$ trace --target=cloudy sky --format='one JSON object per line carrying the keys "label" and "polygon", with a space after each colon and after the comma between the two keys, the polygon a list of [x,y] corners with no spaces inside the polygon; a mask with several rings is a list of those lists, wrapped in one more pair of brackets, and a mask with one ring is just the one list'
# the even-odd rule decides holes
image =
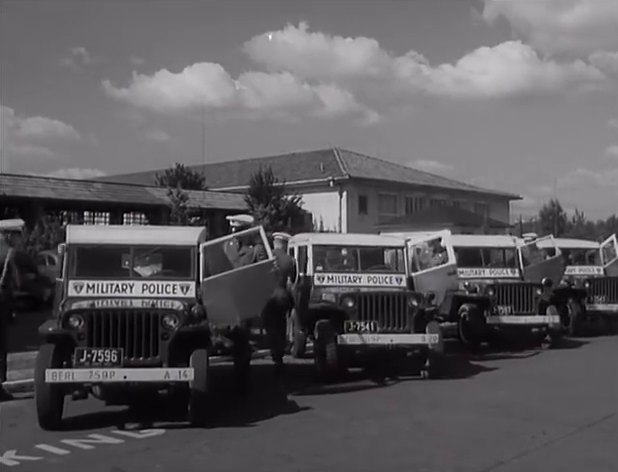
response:
{"label": "cloudy sky", "polygon": [[551,196],[557,196],[567,208],[581,207],[589,217],[603,217],[618,211],[618,0],[390,0],[174,1],[4,1],[0,2],[1,151],[3,172],[85,177],[166,167],[176,161],[193,164],[339,146],[484,186],[515,192],[526,198],[514,206],[513,213],[531,214]]}

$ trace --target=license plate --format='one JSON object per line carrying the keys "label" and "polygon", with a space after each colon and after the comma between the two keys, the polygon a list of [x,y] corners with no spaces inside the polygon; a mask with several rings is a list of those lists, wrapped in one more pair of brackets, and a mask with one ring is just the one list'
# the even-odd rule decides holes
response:
{"label": "license plate", "polygon": [[507,305],[497,305],[496,308],[497,315],[502,316],[510,316],[514,314],[513,306]]}
{"label": "license plate", "polygon": [[74,365],[82,367],[118,367],[122,365],[123,353],[123,349],[119,348],[76,348],[74,356]]}
{"label": "license plate", "polygon": [[362,321],[346,320],[344,324],[344,329],[346,333],[370,333],[378,331],[378,325],[376,321]]}

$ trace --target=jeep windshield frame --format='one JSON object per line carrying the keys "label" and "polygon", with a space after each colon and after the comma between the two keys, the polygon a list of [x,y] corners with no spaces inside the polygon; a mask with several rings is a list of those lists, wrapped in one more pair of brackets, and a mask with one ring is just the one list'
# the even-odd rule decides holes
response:
{"label": "jeep windshield frame", "polygon": [[516,247],[509,248],[499,247],[477,246],[454,246],[458,267],[462,268],[487,269],[499,268],[502,269],[517,269],[521,274],[518,251]]}
{"label": "jeep windshield frame", "polygon": [[313,273],[320,273],[334,272],[343,273],[383,273],[406,274],[405,259],[405,248],[401,246],[364,246],[344,244],[331,244],[327,245],[312,244],[312,255]]}
{"label": "jeep windshield frame", "polygon": [[109,280],[177,280],[195,281],[197,276],[197,247],[190,246],[152,245],[72,245],[67,247],[67,259],[66,270],[68,278],[76,280],[84,279]]}

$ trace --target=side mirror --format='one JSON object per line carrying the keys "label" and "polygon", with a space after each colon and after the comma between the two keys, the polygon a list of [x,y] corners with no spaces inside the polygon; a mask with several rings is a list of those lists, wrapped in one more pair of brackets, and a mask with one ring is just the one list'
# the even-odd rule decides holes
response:
{"label": "side mirror", "polygon": [[57,248],[57,252],[59,256],[63,256],[65,254],[66,250],[66,243],[60,243]]}

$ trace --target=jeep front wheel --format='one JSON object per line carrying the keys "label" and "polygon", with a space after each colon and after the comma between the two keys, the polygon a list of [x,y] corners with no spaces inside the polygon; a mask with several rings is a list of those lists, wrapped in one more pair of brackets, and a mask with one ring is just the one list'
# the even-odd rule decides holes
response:
{"label": "jeep front wheel", "polygon": [[61,384],[47,383],[45,377],[46,369],[62,368],[62,358],[60,348],[53,344],[44,344],[40,348],[36,358],[34,377],[35,399],[38,423],[43,430],[54,431],[61,429],[64,406],[64,400],[65,394]]}
{"label": "jeep front wheel", "polygon": [[191,353],[189,365],[194,369],[194,379],[189,384],[188,419],[192,426],[204,426],[209,419],[209,414],[211,406],[210,402],[209,375],[209,354],[207,349],[196,349]]}

